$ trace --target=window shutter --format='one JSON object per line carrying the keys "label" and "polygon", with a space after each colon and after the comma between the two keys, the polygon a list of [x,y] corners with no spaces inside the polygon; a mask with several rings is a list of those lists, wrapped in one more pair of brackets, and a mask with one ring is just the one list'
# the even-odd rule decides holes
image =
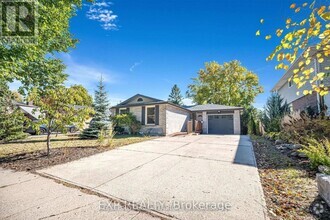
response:
{"label": "window shutter", "polygon": [[156,105],[155,108],[155,125],[159,125],[159,105]]}
{"label": "window shutter", "polygon": [[119,108],[116,108],[116,115],[120,114],[119,113]]}
{"label": "window shutter", "polygon": [[145,106],[142,106],[142,111],[141,124],[144,125],[145,125]]}

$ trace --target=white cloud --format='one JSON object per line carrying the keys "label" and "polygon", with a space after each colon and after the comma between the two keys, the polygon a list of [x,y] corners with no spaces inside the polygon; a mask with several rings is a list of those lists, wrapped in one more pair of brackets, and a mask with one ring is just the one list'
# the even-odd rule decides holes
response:
{"label": "white cloud", "polygon": [[194,105],[193,100],[189,98],[186,98],[182,100],[183,104],[187,106],[189,106]]}
{"label": "white cloud", "polygon": [[61,57],[67,68],[65,71],[68,75],[68,80],[64,83],[68,86],[75,84],[80,84],[87,88],[90,93],[93,94],[97,84],[101,76],[101,74],[106,84],[112,84],[116,82],[114,78],[115,78],[115,74],[105,69],[91,65],[82,64],[73,59],[70,54],[61,54]]}
{"label": "white cloud", "polygon": [[136,67],[142,64],[142,61],[138,62],[136,62],[131,66],[129,70],[131,71],[129,72],[133,72]]}
{"label": "white cloud", "polygon": [[104,2],[97,2],[90,4],[92,5],[87,5],[89,8],[86,15],[87,15],[87,18],[100,22],[103,29],[108,30],[117,30],[117,26],[115,23],[116,20],[118,16],[114,14],[115,13],[111,10],[109,8],[112,3],[110,2],[102,1]]}

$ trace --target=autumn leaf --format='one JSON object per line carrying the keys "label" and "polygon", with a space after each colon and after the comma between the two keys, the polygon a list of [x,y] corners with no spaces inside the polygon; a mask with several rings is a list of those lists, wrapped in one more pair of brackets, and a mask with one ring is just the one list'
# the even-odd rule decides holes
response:
{"label": "autumn leaf", "polygon": [[260,22],[262,25],[264,23],[264,19],[261,19]]}
{"label": "autumn leaf", "polygon": [[285,56],[285,58],[289,61],[291,58],[291,54],[289,53],[288,52]]}
{"label": "autumn leaf", "polygon": [[321,15],[320,16],[323,20],[328,21],[330,20],[330,12],[326,12]]}
{"label": "autumn leaf", "polygon": [[[330,20],[330,6],[326,5],[315,7],[315,0],[311,4],[306,2],[300,5],[294,3],[289,7],[293,9],[292,14],[297,13],[302,11],[303,7],[307,7],[303,9],[310,12],[306,15],[296,16],[290,16],[285,20],[282,28],[277,28],[275,33],[280,39],[280,41],[276,47],[266,60],[268,61],[276,59],[278,62],[274,69],[288,69],[288,65],[297,62],[298,67],[293,70],[294,76],[298,76],[294,80],[296,81],[296,85],[301,87],[309,82],[312,89],[308,92],[314,91],[319,93],[322,90],[315,79],[316,75],[312,74],[316,70],[311,69],[312,62],[316,57],[316,62],[321,63],[325,62],[326,58],[330,56],[330,46],[329,42],[330,32],[330,25],[328,21]],[[311,53],[309,47],[313,44],[315,45],[316,55],[315,52]],[[267,40],[271,39],[271,34],[264,37]],[[329,71],[330,67],[323,67]],[[297,61],[297,58],[304,58]],[[319,42],[315,44],[312,42]]]}
{"label": "autumn leaf", "polygon": [[282,34],[283,32],[283,30],[282,29],[277,29],[276,34],[279,38]]}
{"label": "autumn leaf", "polygon": [[259,29],[256,33],[256,36],[260,36],[260,31]]}
{"label": "autumn leaf", "polygon": [[279,61],[283,60],[284,56],[283,53],[279,53],[277,56],[277,60]]}
{"label": "autumn leaf", "polygon": [[324,91],[324,90],[319,93],[321,94],[319,95],[324,96],[328,94],[328,91]]}
{"label": "autumn leaf", "polygon": [[301,24],[299,25],[304,26],[306,24],[307,20],[308,19],[305,19],[299,23]]}
{"label": "autumn leaf", "polygon": [[323,6],[317,11],[318,15],[320,15],[325,11],[326,7],[324,6]]}
{"label": "autumn leaf", "polygon": [[286,20],[286,24],[290,24],[291,22],[291,18],[289,18]]}

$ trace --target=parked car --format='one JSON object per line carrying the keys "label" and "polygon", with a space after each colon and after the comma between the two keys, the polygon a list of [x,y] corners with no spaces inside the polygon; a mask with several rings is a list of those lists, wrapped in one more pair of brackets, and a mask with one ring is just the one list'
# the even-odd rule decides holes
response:
{"label": "parked car", "polygon": [[[68,132],[70,133],[74,133],[78,130],[76,126],[74,125],[66,125],[68,126],[64,126],[66,127]],[[37,134],[37,130],[36,132],[31,126],[27,128],[24,132],[28,133],[32,135],[36,135]],[[46,134],[47,132],[47,126],[45,125],[40,125],[39,130],[40,131],[39,134]],[[55,130],[54,132],[56,132]]]}

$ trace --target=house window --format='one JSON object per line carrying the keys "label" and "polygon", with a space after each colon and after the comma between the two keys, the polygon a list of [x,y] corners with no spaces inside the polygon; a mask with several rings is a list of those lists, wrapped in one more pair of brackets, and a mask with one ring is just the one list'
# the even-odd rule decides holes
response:
{"label": "house window", "polygon": [[119,110],[119,114],[127,114],[128,112],[127,108],[123,108]]}
{"label": "house window", "polygon": [[155,107],[148,107],[147,106],[146,111],[147,124],[155,124]]}
{"label": "house window", "polygon": [[138,98],[137,101],[138,102],[143,102],[143,99],[142,98]]}
{"label": "house window", "polygon": [[288,86],[289,88],[292,87],[292,80],[289,80],[288,82]]}

